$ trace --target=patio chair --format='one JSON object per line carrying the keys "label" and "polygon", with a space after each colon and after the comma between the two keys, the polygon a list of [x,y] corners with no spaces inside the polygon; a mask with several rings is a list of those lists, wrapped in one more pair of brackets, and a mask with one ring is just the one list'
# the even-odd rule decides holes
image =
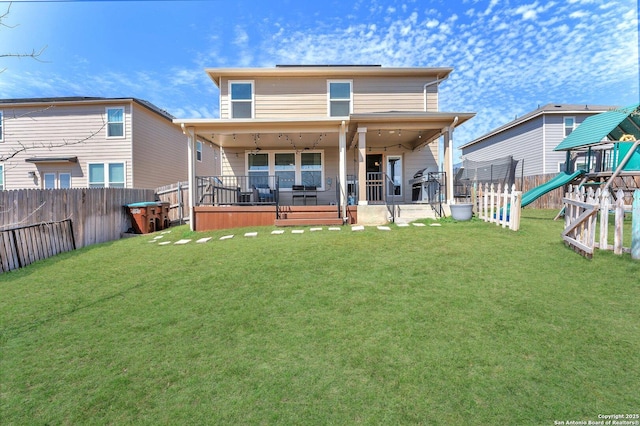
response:
{"label": "patio chair", "polygon": [[275,203],[275,196],[274,191],[270,189],[269,185],[254,185],[253,188],[254,201],[260,203]]}

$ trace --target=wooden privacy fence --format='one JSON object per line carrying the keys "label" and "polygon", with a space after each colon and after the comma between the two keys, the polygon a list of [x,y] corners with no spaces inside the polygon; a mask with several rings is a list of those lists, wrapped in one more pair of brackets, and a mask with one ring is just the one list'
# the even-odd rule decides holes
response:
{"label": "wooden privacy fence", "polygon": [[156,194],[159,201],[165,202],[169,202],[170,207],[169,212],[169,220],[173,223],[183,224],[190,216],[188,190],[189,192],[189,186],[188,182],[178,182],[176,183],[160,187],[156,189]]}
{"label": "wooden privacy fence", "polygon": [[0,272],[6,272],[26,266],[36,261],[51,257],[64,252],[75,250],[76,246],[73,231],[72,221],[68,219],[60,222],[43,223],[0,231]]}
{"label": "wooden privacy fence", "polygon": [[500,184],[495,188],[493,184],[479,185],[477,193],[477,217],[487,222],[494,223],[498,226],[507,227],[512,230],[518,231],[520,225],[522,192],[515,190],[515,185],[512,185],[511,192],[505,184],[504,190]]}
{"label": "wooden privacy fence", "polygon": [[[640,260],[640,190],[635,190],[632,205],[625,205],[624,198],[624,193],[620,188],[616,193],[614,202],[608,190],[602,192],[598,189],[595,193],[591,188],[585,191],[584,187],[571,187],[564,198],[565,206],[565,228],[562,234],[565,243],[579,253],[588,258],[592,258],[595,248],[602,250],[611,250],[616,254],[630,253],[633,260]],[[624,218],[626,213],[632,213],[631,234],[631,245],[625,248],[623,239],[625,223]],[[609,244],[609,221],[612,211],[614,215],[614,245]],[[599,239],[595,239],[599,231]],[[598,221],[598,211],[601,216]]]}
{"label": "wooden privacy fence", "polygon": [[107,188],[78,188],[74,189],[42,190],[34,189],[0,191],[0,231],[42,223],[48,223],[57,222],[69,219],[73,222],[73,234],[77,248],[98,243],[116,240],[132,226],[127,210],[124,206],[131,203],[147,201],[155,201],[155,191],[151,189]]}

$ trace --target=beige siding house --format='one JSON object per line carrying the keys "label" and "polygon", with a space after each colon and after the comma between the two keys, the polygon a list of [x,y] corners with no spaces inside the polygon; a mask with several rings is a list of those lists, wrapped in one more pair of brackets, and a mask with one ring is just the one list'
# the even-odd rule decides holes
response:
{"label": "beige siding house", "polygon": [[[39,189],[98,187],[153,188],[187,179],[187,137],[172,122],[173,117],[148,102],[134,98],[73,98],[0,99],[0,190],[39,188]],[[204,138],[199,138],[195,143],[196,155],[195,167],[199,174],[219,174],[219,150]]]}
{"label": "beige siding house", "polygon": [[[452,134],[455,127],[473,117],[474,113],[440,112],[438,106],[438,86],[452,72],[452,68],[386,68],[379,66],[277,66],[273,68],[215,68],[205,70],[220,92],[220,118],[174,120],[190,138],[191,156],[195,154],[193,142],[199,138],[210,139],[221,152],[220,163],[221,175],[211,183],[190,167],[192,187],[201,189],[192,193],[195,212],[215,212],[205,205],[275,202],[277,218],[283,205],[295,205],[300,190],[311,189],[313,203],[336,206],[342,209],[342,219],[347,221],[347,205],[356,205],[359,222],[373,214],[390,201],[399,204],[413,202],[410,181],[416,172],[423,169],[438,170],[440,156],[444,157],[445,171],[451,169]],[[249,196],[257,189],[273,193],[277,188],[277,198]],[[239,195],[231,200],[222,196],[231,186],[238,189]],[[445,153],[438,152],[438,139],[445,138]],[[205,219],[190,221],[195,228]],[[259,179],[265,180],[256,186]]]}

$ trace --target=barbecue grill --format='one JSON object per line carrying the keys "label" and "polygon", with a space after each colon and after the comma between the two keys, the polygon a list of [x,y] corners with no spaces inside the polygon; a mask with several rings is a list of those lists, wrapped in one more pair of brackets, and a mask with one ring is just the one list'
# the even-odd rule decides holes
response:
{"label": "barbecue grill", "polygon": [[428,167],[417,171],[409,182],[412,188],[412,202],[417,203],[432,203],[440,201],[440,177],[441,173],[438,172],[436,168]]}

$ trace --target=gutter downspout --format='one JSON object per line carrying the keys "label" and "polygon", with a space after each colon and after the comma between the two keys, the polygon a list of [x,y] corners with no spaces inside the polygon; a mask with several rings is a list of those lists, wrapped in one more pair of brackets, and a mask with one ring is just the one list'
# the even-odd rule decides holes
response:
{"label": "gutter downspout", "polygon": [[425,113],[428,110],[427,105],[427,90],[426,92],[427,87],[431,86],[435,84],[436,85],[440,83],[445,80],[446,80],[446,77],[442,78],[438,78],[435,80],[424,84],[423,88],[424,100],[424,109]]}
{"label": "gutter downspout", "polygon": [[456,125],[459,120],[459,116],[455,116],[454,120],[452,122],[448,127],[445,136],[445,140],[446,144],[445,149],[445,171],[447,175],[446,180],[447,185],[446,185],[448,201],[449,204],[453,204],[454,200],[453,169],[453,133]]}

